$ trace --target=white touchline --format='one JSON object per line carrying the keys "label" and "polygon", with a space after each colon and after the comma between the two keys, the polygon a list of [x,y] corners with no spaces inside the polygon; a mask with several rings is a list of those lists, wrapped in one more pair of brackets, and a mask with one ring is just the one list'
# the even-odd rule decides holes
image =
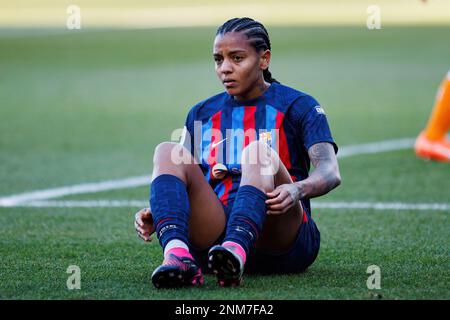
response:
{"label": "white touchline", "polygon": [[69,208],[74,208],[107,207],[121,207],[119,208],[134,207],[141,208],[149,206],[149,202],[140,200],[119,200],[107,199],[101,200],[49,200],[33,201],[16,205],[16,207],[27,207],[62,208],[66,207]]}
{"label": "white touchline", "polygon": [[328,209],[364,209],[387,210],[410,210],[433,211],[450,211],[450,203],[412,203],[390,202],[331,202],[319,201],[311,203],[314,208]]}
{"label": "white touchline", "polygon": [[[342,201],[338,202],[320,201],[312,201],[312,207],[315,209],[361,209],[388,210],[400,210],[423,211],[450,211],[450,203],[412,203],[390,202],[348,202]],[[53,200],[33,201],[25,203],[17,204],[16,207],[34,207],[57,208],[64,208],[103,207],[138,208],[148,207],[148,201],[136,200],[112,200],[104,199],[102,200]]]}
{"label": "white touchline", "polygon": [[370,154],[397,150],[410,149],[414,145],[415,139],[413,138],[403,138],[405,139],[389,140],[371,143],[362,144],[350,146],[345,146],[341,148],[338,153],[338,158],[343,158],[351,156],[359,155],[364,154]]}
{"label": "white touchline", "polygon": [[0,206],[7,207],[15,206],[22,203],[26,203],[31,201],[51,199],[76,194],[97,193],[97,192],[110,190],[136,187],[144,185],[149,185],[151,180],[151,176],[139,176],[135,177],[131,177],[123,179],[103,181],[104,182],[88,183],[51,189],[39,190],[31,192],[0,198]]}
{"label": "white touchline", "polygon": [[[47,200],[71,195],[80,194],[94,193],[116,189],[121,189],[149,185],[151,180],[151,175],[129,177],[128,178],[113,180],[75,185],[49,189],[38,190],[4,197],[0,197],[0,207],[12,207],[32,201]],[[389,140],[377,142],[341,147],[337,157],[342,158],[364,154],[377,153],[397,150],[408,149],[412,147],[414,142],[414,138],[405,138],[403,139]]]}

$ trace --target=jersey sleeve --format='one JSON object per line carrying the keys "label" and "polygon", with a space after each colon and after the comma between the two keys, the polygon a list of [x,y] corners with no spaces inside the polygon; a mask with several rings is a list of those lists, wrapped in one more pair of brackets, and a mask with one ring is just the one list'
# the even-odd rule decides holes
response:
{"label": "jersey sleeve", "polygon": [[338,148],[332,136],[325,111],[321,105],[311,96],[306,95],[296,100],[291,108],[293,120],[298,138],[302,141],[306,150],[316,143],[325,142],[332,144],[336,154],[338,152]]}

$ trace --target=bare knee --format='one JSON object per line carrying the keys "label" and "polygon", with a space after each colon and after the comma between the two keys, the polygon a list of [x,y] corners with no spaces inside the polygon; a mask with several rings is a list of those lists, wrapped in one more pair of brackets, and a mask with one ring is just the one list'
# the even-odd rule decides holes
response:
{"label": "bare knee", "polygon": [[177,176],[184,181],[187,181],[186,172],[185,167],[192,162],[192,157],[189,151],[180,144],[173,142],[162,142],[156,146],[154,153],[153,162],[153,179],[159,175],[164,174],[171,174]]}
{"label": "bare knee", "polygon": [[175,147],[176,143],[172,142],[162,142],[155,147],[154,156],[154,162],[156,162],[159,160],[163,160],[168,161],[164,159],[170,158],[172,151]]}
{"label": "bare knee", "polygon": [[278,157],[276,153],[266,142],[260,141],[254,141],[245,147],[242,154],[241,163],[242,174],[241,185],[249,184],[253,185],[266,192],[274,189],[274,178],[278,165]]}
{"label": "bare knee", "polygon": [[154,163],[169,163],[177,165],[188,164],[192,164],[193,162],[192,156],[189,150],[188,151],[185,147],[178,143],[172,142],[162,142],[156,146],[153,159]]}
{"label": "bare knee", "polygon": [[255,140],[248,144],[243,150],[241,160],[241,165],[245,166],[252,165],[265,166],[274,165],[279,159],[277,154],[275,150],[270,147],[266,142],[260,140]]}

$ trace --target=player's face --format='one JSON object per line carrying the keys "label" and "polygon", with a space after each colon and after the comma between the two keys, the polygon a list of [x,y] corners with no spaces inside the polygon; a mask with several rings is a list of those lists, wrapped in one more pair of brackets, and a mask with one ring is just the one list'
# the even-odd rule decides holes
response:
{"label": "player's face", "polygon": [[213,50],[213,55],[215,62],[215,69],[218,77],[229,94],[234,96],[238,100],[248,100],[258,97],[268,86],[263,77],[263,70],[268,68],[270,59],[270,50],[262,51],[258,53],[251,45],[247,37],[242,32],[229,32],[223,35],[219,35],[215,38]]}

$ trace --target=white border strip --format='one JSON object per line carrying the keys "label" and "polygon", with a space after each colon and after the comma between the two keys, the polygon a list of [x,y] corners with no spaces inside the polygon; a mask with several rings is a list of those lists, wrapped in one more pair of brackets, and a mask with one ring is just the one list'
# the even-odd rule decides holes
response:
{"label": "white border strip", "polygon": [[[114,180],[110,180],[101,182],[87,183],[76,185],[50,189],[39,190],[0,198],[0,207],[11,207],[34,201],[45,200],[57,198],[71,195],[80,194],[94,193],[111,190],[137,187],[150,184],[151,180],[151,175],[146,175]],[[341,147],[338,154],[339,158],[343,158],[363,154],[370,154],[398,150],[408,149],[412,147],[415,139],[409,138],[404,139],[390,140],[344,147]]]}
{"label": "white border strip", "polygon": [[[313,201],[312,206],[316,209],[363,209],[386,210],[390,210],[401,211],[405,210],[418,211],[446,211],[450,213],[450,203],[412,203],[390,202],[337,202]],[[105,207],[110,208],[114,207],[129,208],[135,207],[137,208],[148,207],[148,201],[134,200],[80,200],[58,201],[54,200],[40,201],[33,201],[31,202],[18,204],[16,207],[31,207],[54,208],[84,208]]]}

